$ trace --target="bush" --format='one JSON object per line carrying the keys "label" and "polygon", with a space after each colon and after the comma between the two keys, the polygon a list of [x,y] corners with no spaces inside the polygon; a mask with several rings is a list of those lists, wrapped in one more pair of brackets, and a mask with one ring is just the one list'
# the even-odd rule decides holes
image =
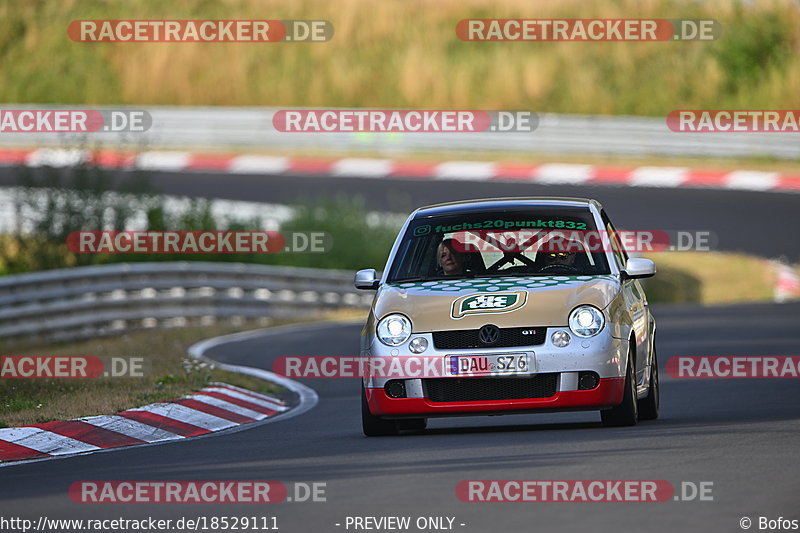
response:
{"label": "bush", "polygon": [[13,273],[94,264],[105,261],[104,257],[71,253],[66,246],[67,237],[72,231],[124,230],[140,212],[147,210],[154,200],[148,192],[147,176],[134,172],[116,184],[110,175],[91,165],[82,164],[68,169],[45,168],[40,170],[19,167],[19,188],[15,189],[14,209],[15,227],[12,234],[5,236],[0,256],[7,273]]}
{"label": "bush", "polygon": [[348,198],[340,197],[313,204],[296,206],[293,218],[281,226],[281,231],[321,231],[329,234],[332,245],[331,251],[324,253],[274,254],[275,264],[279,264],[325,268],[356,269],[372,267],[378,269],[383,268],[399,228],[396,224],[382,220],[370,221],[363,197]]}
{"label": "bush", "polygon": [[168,198],[152,193],[147,175],[136,172],[116,181],[108,173],[88,164],[68,169],[45,168],[40,171],[22,168],[15,196],[15,226],[13,234],[0,236],[0,257],[6,274],[95,264],[150,261],[220,261],[347,269],[367,267],[383,268],[399,225],[379,216],[369,216],[362,197],[350,198],[342,197],[293,206],[291,218],[283,223],[280,229],[285,232],[325,232],[332,247],[324,253],[225,254],[74,254],[66,246],[67,235],[75,231],[121,231],[132,228],[149,231],[264,231],[260,221],[237,218],[233,216],[214,217],[212,200],[191,198],[176,208],[168,209]]}

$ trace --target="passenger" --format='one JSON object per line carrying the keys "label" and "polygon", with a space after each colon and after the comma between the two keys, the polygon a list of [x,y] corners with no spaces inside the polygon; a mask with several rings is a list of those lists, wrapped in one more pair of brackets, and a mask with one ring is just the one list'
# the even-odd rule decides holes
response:
{"label": "passenger", "polygon": [[574,252],[542,252],[544,263],[543,270],[551,266],[572,266],[575,261],[576,255]]}
{"label": "passenger", "polygon": [[556,251],[541,251],[536,255],[542,257],[542,266],[540,270],[541,273],[554,272],[571,273],[580,271],[580,267],[575,264],[577,259],[578,253],[585,254],[585,249],[581,242],[570,240],[567,245],[556,249]]}

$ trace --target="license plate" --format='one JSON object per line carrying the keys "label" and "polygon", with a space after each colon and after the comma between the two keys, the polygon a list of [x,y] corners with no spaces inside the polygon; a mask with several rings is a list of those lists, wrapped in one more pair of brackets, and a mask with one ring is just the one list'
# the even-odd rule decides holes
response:
{"label": "license plate", "polygon": [[464,376],[469,375],[503,374],[524,373],[529,373],[530,361],[529,354],[522,354],[484,355],[457,355],[447,356],[448,360],[448,367],[450,375]]}

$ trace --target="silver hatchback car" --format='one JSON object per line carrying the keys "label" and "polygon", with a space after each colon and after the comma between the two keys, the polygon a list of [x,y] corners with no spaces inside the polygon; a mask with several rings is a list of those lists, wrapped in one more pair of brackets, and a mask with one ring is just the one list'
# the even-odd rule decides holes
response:
{"label": "silver hatchback car", "polygon": [[656,274],[653,261],[628,257],[617,232],[598,201],[572,198],[513,198],[459,202],[422,207],[410,215],[395,242],[382,275],[370,268],[356,273],[356,288],[377,291],[362,336],[362,355],[375,362],[434,363],[439,372],[365,376],[362,383],[362,418],[364,434],[371,436],[395,434],[402,429],[423,429],[429,417],[500,414],[564,410],[599,410],[605,426],[635,425],[638,419],[657,419],[659,406],[658,366],[655,347],[655,323],[639,280]]}

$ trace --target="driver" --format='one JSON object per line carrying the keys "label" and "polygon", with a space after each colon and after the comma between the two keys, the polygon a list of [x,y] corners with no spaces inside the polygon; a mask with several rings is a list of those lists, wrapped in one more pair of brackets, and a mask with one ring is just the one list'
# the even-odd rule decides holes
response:
{"label": "driver", "polygon": [[464,275],[465,254],[456,250],[454,246],[454,239],[445,239],[437,246],[437,265],[444,275],[451,276]]}

